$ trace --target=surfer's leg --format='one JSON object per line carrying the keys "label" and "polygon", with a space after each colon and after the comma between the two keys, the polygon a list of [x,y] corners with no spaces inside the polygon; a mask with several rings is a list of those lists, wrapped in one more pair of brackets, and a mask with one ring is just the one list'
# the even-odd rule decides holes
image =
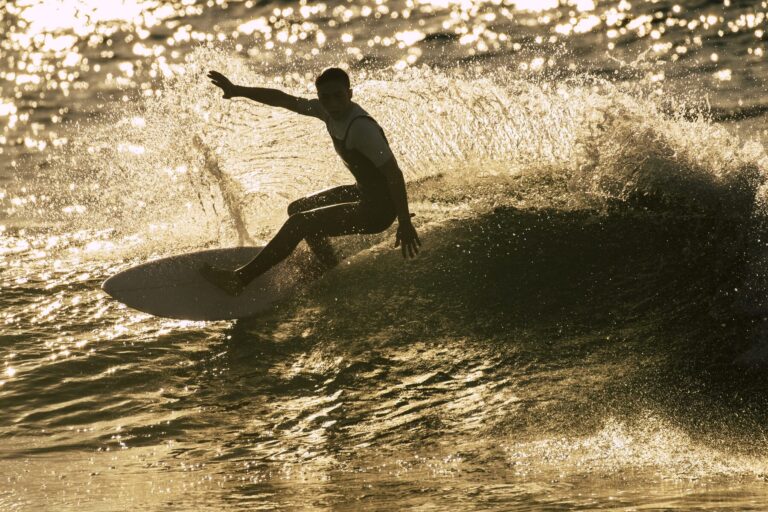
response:
{"label": "surfer's leg", "polygon": [[[288,209],[289,216],[315,209],[336,204],[349,203],[359,201],[360,198],[359,191],[356,185],[344,185],[325,190],[307,197],[296,200],[289,204]],[[336,265],[338,261],[328,237],[320,235],[310,235],[305,238],[309,247],[321,263],[327,267],[332,267]]]}
{"label": "surfer's leg", "polygon": [[333,205],[293,214],[288,219],[275,236],[259,254],[250,262],[236,271],[244,286],[287,257],[302,239],[356,234],[377,233],[386,229],[393,223],[395,216],[394,212],[374,210],[358,202]]}
{"label": "surfer's leg", "polygon": [[288,207],[288,216],[306,211],[336,204],[355,202],[360,200],[360,196],[359,191],[356,185],[343,185],[324,190],[309,196],[298,199],[290,203]]}

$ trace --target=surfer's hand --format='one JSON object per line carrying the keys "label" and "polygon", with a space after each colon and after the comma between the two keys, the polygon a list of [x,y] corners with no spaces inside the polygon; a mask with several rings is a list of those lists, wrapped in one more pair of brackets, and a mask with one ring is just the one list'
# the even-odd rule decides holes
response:
{"label": "surfer's hand", "polygon": [[419,248],[421,244],[416,231],[409,217],[404,220],[400,220],[398,226],[396,235],[395,248],[400,247],[404,258],[413,257],[419,252]]}
{"label": "surfer's hand", "polygon": [[213,84],[222,89],[223,93],[223,98],[228,99],[232,98],[235,94],[237,87],[227,78],[222,74],[216,71],[209,71],[208,76]]}

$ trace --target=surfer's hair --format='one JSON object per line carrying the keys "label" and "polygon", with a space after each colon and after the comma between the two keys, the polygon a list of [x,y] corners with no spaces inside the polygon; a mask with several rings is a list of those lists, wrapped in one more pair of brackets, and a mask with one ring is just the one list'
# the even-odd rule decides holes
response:
{"label": "surfer's hair", "polygon": [[323,84],[331,82],[342,82],[348,89],[350,86],[350,77],[343,69],[335,67],[325,69],[316,79],[315,84],[317,89]]}

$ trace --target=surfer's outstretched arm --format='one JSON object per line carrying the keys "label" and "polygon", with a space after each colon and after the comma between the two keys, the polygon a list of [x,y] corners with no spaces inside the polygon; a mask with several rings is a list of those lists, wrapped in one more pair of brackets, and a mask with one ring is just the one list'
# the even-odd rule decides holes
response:
{"label": "surfer's outstretched arm", "polygon": [[390,196],[393,201],[398,220],[398,226],[396,236],[395,247],[400,246],[404,258],[409,257],[413,258],[418,252],[421,244],[417,233],[412,223],[410,214],[404,177],[402,172],[393,156],[379,168],[386,178],[388,184]]}
{"label": "surfer's outstretched arm", "polygon": [[284,108],[303,115],[314,117],[321,117],[321,112],[318,108],[317,101],[313,101],[308,99],[291,95],[276,89],[256,87],[247,87],[235,85],[227,78],[222,74],[216,71],[210,71],[207,76],[213,84],[222,89],[223,93],[223,98],[228,99],[236,97],[243,97],[266,105]]}

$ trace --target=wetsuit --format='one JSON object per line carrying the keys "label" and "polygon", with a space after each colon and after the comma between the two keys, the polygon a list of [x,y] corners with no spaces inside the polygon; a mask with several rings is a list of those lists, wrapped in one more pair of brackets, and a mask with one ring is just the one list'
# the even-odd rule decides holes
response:
{"label": "wetsuit", "polygon": [[302,239],[306,240],[312,250],[322,262],[329,266],[334,265],[337,261],[327,237],[354,234],[368,234],[381,232],[391,226],[396,217],[395,207],[390,195],[387,179],[378,167],[393,157],[384,133],[375,120],[354,102],[348,116],[341,120],[335,120],[328,115],[322,118],[325,122],[337,153],[355,178],[357,184],[335,187],[292,202],[288,208],[289,218],[274,237],[248,268],[243,277],[249,280],[261,274],[288,256]]}

